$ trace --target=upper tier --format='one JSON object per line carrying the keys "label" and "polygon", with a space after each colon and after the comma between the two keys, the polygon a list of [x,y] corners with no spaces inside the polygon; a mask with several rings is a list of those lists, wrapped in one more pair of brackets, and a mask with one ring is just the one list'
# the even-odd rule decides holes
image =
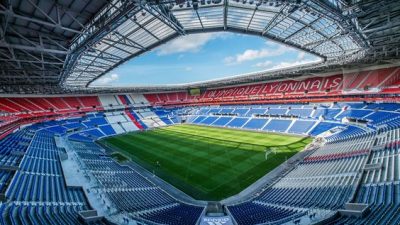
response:
{"label": "upper tier", "polygon": [[288,102],[292,99],[297,102],[301,98],[309,101],[313,98],[317,101],[321,101],[321,97],[327,100],[338,101],[334,99],[326,99],[327,97],[348,96],[359,94],[363,95],[368,94],[375,95],[385,93],[399,93],[400,75],[400,67],[388,68],[364,71],[339,74],[328,76],[320,76],[298,80],[286,80],[264,83],[252,84],[205,90],[199,96],[190,95],[186,92],[156,93],[158,94],[145,94],[145,97],[154,105],[198,104],[205,103],[223,103],[228,104],[243,103],[244,101],[258,103],[261,101],[266,102],[269,100],[283,100]]}
{"label": "upper tier", "polygon": [[198,96],[189,95],[188,91],[164,93],[142,94],[108,94],[92,96],[64,96],[28,97],[0,97],[0,135],[10,131],[16,126],[46,119],[62,117],[93,111],[101,111],[107,109],[121,109],[133,106],[166,105],[198,105],[221,104],[248,104],[271,103],[316,102],[357,101],[399,101],[398,93],[400,93],[400,67],[387,68],[325,76],[306,77],[302,80],[285,80],[213,89],[205,90]]}

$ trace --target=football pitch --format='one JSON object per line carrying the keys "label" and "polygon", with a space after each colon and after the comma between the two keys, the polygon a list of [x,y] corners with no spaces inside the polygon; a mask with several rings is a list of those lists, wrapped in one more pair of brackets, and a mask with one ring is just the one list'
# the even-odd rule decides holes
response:
{"label": "football pitch", "polygon": [[303,149],[313,139],[279,134],[257,132],[192,125],[176,125],[147,131],[130,133],[103,139],[100,143],[120,152],[159,177],[196,199],[207,200],[220,200],[238,193],[295,154]]}

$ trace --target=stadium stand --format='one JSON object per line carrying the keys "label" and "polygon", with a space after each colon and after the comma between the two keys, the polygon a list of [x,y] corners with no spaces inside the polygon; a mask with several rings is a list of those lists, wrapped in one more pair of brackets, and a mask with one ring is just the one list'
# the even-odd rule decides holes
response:
{"label": "stadium stand", "polygon": [[113,204],[118,210],[131,213],[147,221],[152,221],[157,223],[180,224],[195,224],[200,215],[205,207],[189,205],[178,201],[170,196],[150,181],[129,167],[125,167],[121,166],[109,158],[102,156],[103,152],[97,145],[92,142],[86,143],[72,142],[73,147],[88,170],[92,174],[94,178],[98,180],[101,186],[102,192],[110,198]]}
{"label": "stadium stand", "polygon": [[[323,224],[393,225],[400,224],[400,39],[399,33],[400,1],[290,0],[258,1],[208,0],[144,1],[14,0],[0,3],[0,225],[52,224],[129,225],[230,225],[283,224],[290,225]],[[219,201],[208,202],[192,198],[159,178],[155,172],[130,160],[128,156],[100,140],[122,134],[144,134],[182,123],[209,129],[249,131],[302,139],[314,139],[306,147],[238,194]],[[295,65],[217,79],[182,84],[115,87],[93,83],[99,78],[114,72],[118,66],[163,44],[176,38],[198,33],[227,31],[266,38],[302,51],[295,60],[280,63]],[[262,158],[275,153],[274,146],[263,146]],[[261,60],[264,56],[255,49],[246,52]],[[310,54],[320,60],[299,65],[309,60],[302,53]],[[176,132],[170,140],[184,139],[183,133]],[[183,44],[178,41],[175,47],[180,51]],[[237,147],[243,143],[231,140]],[[205,153],[202,161],[210,161]],[[230,166],[242,170],[239,164]],[[204,175],[202,181],[210,178]]]}
{"label": "stadium stand", "polygon": [[[66,187],[63,183],[59,157],[59,150],[54,143],[54,135],[68,136],[72,147],[81,161],[84,170],[88,171],[102,186],[102,193],[110,199],[113,207],[122,212],[136,212],[132,218],[142,221],[177,224],[195,223],[205,207],[191,205],[175,199],[132,168],[120,165],[105,155],[102,149],[92,142],[103,137],[116,134],[114,127],[119,125],[123,132],[129,132],[128,126],[135,126],[137,131],[145,119],[156,117],[167,124],[174,124],[178,117],[188,117],[190,122],[211,126],[230,127],[317,136],[322,135],[328,141],[325,145],[306,158],[292,170],[257,194],[251,201],[226,206],[238,224],[254,224],[271,222],[282,223],[306,216],[310,209],[337,211],[355,195],[362,169],[371,154],[370,163],[376,163],[375,159],[385,159],[381,154],[396,156],[395,152],[389,154],[395,141],[398,137],[398,123],[383,129],[391,138],[384,139],[386,133],[380,134],[379,142],[375,146],[385,146],[379,151],[375,150],[374,142],[380,124],[398,117],[398,104],[341,103],[328,105],[323,104],[267,105],[250,106],[246,105],[232,106],[180,108],[156,108],[148,110],[127,110],[123,108],[118,111],[101,113],[89,113],[81,117],[43,122],[17,132],[2,139],[2,165],[19,167],[7,189],[6,197],[15,202],[30,202],[34,201],[74,203],[80,205],[79,211],[75,207],[62,209],[76,213],[89,207],[84,194],[77,189]],[[366,185],[371,182],[379,183],[394,182],[400,178],[394,168],[391,173],[383,172],[396,167],[393,160],[385,160],[385,170],[375,179],[371,172],[364,176],[364,183],[356,196],[361,196],[362,191],[368,189]],[[345,118],[368,119],[370,125],[366,127],[353,123],[342,123]],[[30,186],[35,183],[48,183],[49,191]],[[13,212],[18,205],[9,205],[6,210]],[[338,217],[335,222],[348,221],[348,217]],[[332,199],[320,198],[328,193],[332,195]],[[3,180],[10,179],[11,174],[5,173]],[[296,114],[288,115],[288,110]],[[20,149],[14,148],[17,142]]]}
{"label": "stadium stand", "polygon": [[[112,135],[179,123],[184,120],[190,123],[211,126],[225,127],[323,137],[326,143],[274,182],[262,188],[247,201],[229,204],[225,207],[237,224],[285,223],[309,217],[311,213],[334,212],[341,209],[347,202],[367,203],[380,212],[378,218],[371,218],[371,213],[362,220],[335,214],[330,223],[339,224],[353,222],[361,224],[365,221],[398,221],[396,199],[389,198],[395,191],[400,177],[397,171],[397,142],[399,135],[399,124],[395,119],[399,117],[398,104],[390,103],[341,102],[336,104],[329,103],[293,104],[241,105],[177,107],[164,107],[128,108],[132,100],[121,96],[100,97],[101,106],[92,107],[92,112],[85,112],[53,120],[36,122],[32,125],[10,134],[1,140],[1,168],[15,168],[15,172],[4,170],[1,174],[1,189],[10,203],[2,204],[3,221],[13,221],[15,212],[21,211],[24,216],[21,220],[54,221],[80,221],[78,215],[80,211],[92,209],[82,188],[69,187],[65,184],[63,170],[60,163],[60,157],[65,151],[55,146],[55,137],[68,137],[67,141],[81,163],[81,168],[101,185],[97,190],[98,194],[109,200],[108,207],[113,208],[122,215],[129,214],[129,219],[151,223],[182,224],[195,224],[204,210],[204,206],[185,202],[169,195],[167,190],[160,187],[131,167],[122,166],[106,155],[101,147],[96,145],[93,141]],[[379,174],[374,171],[363,172],[366,164],[383,164]],[[79,97],[65,100],[57,105],[61,108],[76,104]],[[372,199],[373,193],[380,193],[384,190],[391,194]],[[367,125],[349,121],[350,119],[365,120]],[[39,107],[25,107],[35,111]],[[35,205],[42,201],[45,205]],[[28,101],[16,101],[22,104]],[[98,223],[106,223],[104,219]],[[321,198],[327,195],[331,198]],[[34,211],[36,216],[32,217]]]}
{"label": "stadium stand", "polygon": [[[321,101],[320,98],[313,99],[312,97],[323,97],[326,99],[334,99],[339,95],[354,92],[367,94],[371,88],[374,92],[378,92],[394,85],[398,82],[400,72],[398,67],[392,67],[392,68],[373,70],[357,73],[335,75],[327,77],[306,78],[300,81],[290,81],[272,82],[254,85],[242,86],[230,88],[224,88],[213,90],[208,90],[199,96],[194,97],[182,92],[177,93],[157,94],[146,94],[144,95],[151,104],[156,105],[170,105],[193,104],[216,104],[220,103],[231,104],[237,104],[237,102],[262,102],[275,101],[283,97],[287,101],[291,99],[305,98],[309,101]],[[185,96],[185,98],[179,99],[173,97],[169,98],[168,96],[173,96],[177,94]]]}

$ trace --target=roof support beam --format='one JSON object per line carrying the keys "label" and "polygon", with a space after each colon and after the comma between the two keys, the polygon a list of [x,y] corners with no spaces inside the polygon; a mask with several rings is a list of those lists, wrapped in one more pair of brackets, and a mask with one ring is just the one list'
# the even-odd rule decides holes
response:
{"label": "roof support beam", "polygon": [[[278,13],[277,12],[268,24],[267,24],[262,32],[262,35],[266,34],[266,33],[280,22],[284,20],[285,18],[289,17],[290,14],[283,15],[284,10],[289,6],[289,3],[284,3],[284,4],[281,9],[280,9]],[[281,16],[283,16],[282,19],[278,20],[278,18]]]}
{"label": "roof support beam", "polygon": [[104,39],[100,41],[105,44],[106,44],[111,47],[114,48],[118,49],[119,50],[128,54],[132,54],[132,52],[130,52],[123,48],[116,45],[116,44],[120,44],[116,42],[112,43],[110,43],[106,40],[108,39]]}
{"label": "roof support beam", "polygon": [[203,23],[198,12],[198,10],[195,11],[198,19],[202,28],[203,30],[204,28]]}
{"label": "roof support beam", "polygon": [[6,9],[3,5],[0,4],[0,14],[16,18],[36,23],[41,25],[48,26],[54,28],[58,28],[67,31],[75,33],[82,34],[82,32],[81,31],[70,28],[63,26],[60,24],[48,22],[43,20],[27,16],[17,13],[10,9]]}
{"label": "roof support beam", "polygon": [[[148,22],[141,24],[136,21],[135,21],[131,19],[131,21],[133,21],[137,26],[145,31],[153,37],[159,41],[161,41],[159,37],[158,37],[148,30],[145,26],[146,25],[154,20],[148,20]],[[156,17],[152,17],[155,19],[156,19]]]}
{"label": "roof support beam", "polygon": [[227,28],[227,24],[228,10],[228,0],[223,0],[224,2],[223,1],[224,9],[223,20],[224,20],[223,22],[224,26],[224,30],[228,29]]}
{"label": "roof support beam", "polygon": [[153,6],[154,5],[146,6],[147,5],[143,6],[143,10],[144,9],[153,16],[155,17],[171,28],[173,29],[181,35],[186,35],[185,29],[183,27],[175,17],[168,7],[163,5]]}
{"label": "roof support beam", "polygon": [[307,28],[313,27],[312,26],[313,24],[317,22],[320,18],[319,16],[318,18],[313,21],[310,23],[306,25],[305,25],[300,29],[294,32],[287,37],[285,38],[288,40],[289,40],[294,36],[299,33],[303,31]]}
{"label": "roof support beam", "polygon": [[305,5],[313,10],[317,11],[319,13],[324,15],[322,16],[329,18],[339,24],[342,29],[345,29],[351,31],[350,37],[354,39],[357,42],[364,47],[366,47],[370,46],[363,34],[360,30],[358,24],[348,16],[343,14],[338,8],[331,5],[324,1],[318,0],[310,0],[306,2],[305,1]]}
{"label": "roof support beam", "polygon": [[111,66],[109,64],[101,63],[103,62],[96,61],[95,63],[91,64],[90,64],[83,62],[79,62],[81,63],[77,64],[77,67],[81,66],[88,67],[96,67],[106,69],[107,69]]}
{"label": "roof support beam", "polygon": [[51,53],[56,54],[67,55],[68,53],[68,51],[61,50],[49,49],[39,46],[33,47],[35,46],[29,46],[17,44],[10,44],[4,41],[0,41],[0,47],[11,48],[24,50],[38,52]]}
{"label": "roof support beam", "polygon": [[137,48],[144,50],[146,50],[146,48],[140,44],[131,39],[127,38],[126,36],[121,34],[120,32],[116,31],[114,33],[115,35],[120,37],[123,41],[131,43],[133,46],[137,46]]}
{"label": "roof support beam", "polygon": [[253,20],[255,14],[258,8],[258,6],[256,6],[252,14],[248,24],[246,28],[246,30],[248,30]]}
{"label": "roof support beam", "polygon": [[53,23],[56,24],[60,24],[55,21],[45,12],[39,7],[30,0],[27,0],[30,4],[44,16]]}
{"label": "roof support beam", "polygon": [[[85,53],[89,52],[96,48],[93,46],[103,38],[106,37],[110,32],[114,30],[129,19],[135,14],[136,14],[139,8],[135,3],[129,1],[125,1],[118,5],[116,5],[110,1],[109,4],[104,10],[109,12],[114,11],[112,17],[108,16],[104,16],[104,18],[97,18],[97,20],[90,23],[85,30],[85,36],[82,35],[76,38],[74,43],[71,44],[71,52],[68,56],[66,62],[63,67],[64,69],[60,78],[60,81],[63,86],[68,75],[72,73],[75,65],[79,59],[81,57],[85,55]],[[99,27],[99,23],[98,23],[100,19],[104,20]],[[91,60],[95,61],[99,55]]]}
{"label": "roof support beam", "polygon": [[104,41],[110,42],[116,44],[125,46],[130,48],[141,49],[143,50],[143,48],[141,48],[141,47],[129,44],[124,41],[116,40],[114,40],[110,38],[105,38],[101,41],[104,43]]}
{"label": "roof support beam", "polygon": [[89,53],[85,54],[84,57],[89,57],[93,58],[100,57],[100,59],[115,63],[123,59],[124,58],[118,57],[120,56],[113,55],[109,53],[105,52],[100,52],[100,51],[96,50],[95,52],[97,52],[98,51],[99,53],[99,55],[93,55]]}
{"label": "roof support beam", "polygon": [[58,65],[63,65],[63,63],[59,62],[54,62],[48,61],[42,60],[44,61],[30,60],[17,59],[7,58],[9,59],[0,58],[0,61],[13,61],[17,62],[18,61],[22,63],[32,63],[41,64]]}

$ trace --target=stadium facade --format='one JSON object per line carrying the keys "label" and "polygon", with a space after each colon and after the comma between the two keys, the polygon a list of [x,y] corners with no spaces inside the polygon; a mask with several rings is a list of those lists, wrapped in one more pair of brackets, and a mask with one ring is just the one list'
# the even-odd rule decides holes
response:
{"label": "stadium facade", "polygon": [[[399,23],[400,1],[317,0],[205,0],[179,1],[159,0],[137,1],[133,0],[87,1],[10,0],[0,2],[0,224],[7,224],[246,224],[400,224],[399,130],[400,106]],[[98,140],[131,132],[139,133],[183,123],[205,126],[312,137],[314,141],[302,151],[236,195],[216,202],[209,202],[190,197],[133,162],[120,164],[110,155],[113,149],[99,144]],[[237,75],[230,78],[176,85],[121,87],[91,87],[91,83],[121,64],[179,36],[214,31],[238,32],[267,38],[302,50],[320,57],[323,61],[290,68]]]}

